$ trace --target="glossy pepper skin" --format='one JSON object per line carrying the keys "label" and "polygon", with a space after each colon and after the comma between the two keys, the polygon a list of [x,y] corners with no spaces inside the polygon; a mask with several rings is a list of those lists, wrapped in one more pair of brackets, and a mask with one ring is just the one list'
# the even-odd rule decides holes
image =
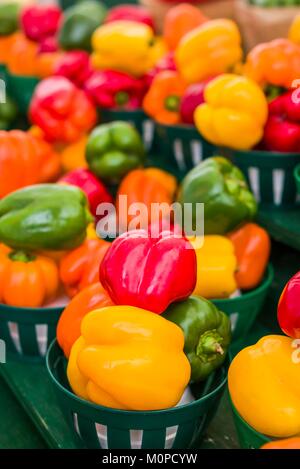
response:
{"label": "glossy pepper skin", "polygon": [[179,327],[169,321],[146,310],[129,306],[112,306],[95,310],[86,315],[81,324],[81,336],[72,347],[67,370],[67,374],[70,385],[74,392],[80,397],[106,407],[128,410],[155,410],[164,409],[175,406],[179,401],[190,378],[190,365],[183,352],[184,340],[183,334]]}
{"label": "glossy pepper skin", "polygon": [[81,88],[85,83],[91,75],[93,71],[90,60],[90,56],[86,51],[78,50],[73,50],[64,53],[61,58],[57,62],[54,71],[54,75],[62,76],[68,79],[77,86]]}
{"label": "glossy pepper skin", "polygon": [[158,73],[154,78],[147,93],[146,94],[143,101],[143,108],[146,113],[157,122],[163,124],[174,125],[180,122],[180,102],[186,88],[186,84],[176,71],[166,70]]}
{"label": "glossy pepper skin", "polygon": [[190,84],[186,89],[181,99],[180,108],[180,113],[181,121],[186,124],[193,125],[195,124],[194,119],[194,114],[197,107],[205,102],[204,95],[204,91],[206,86],[212,79],[208,79],[200,83]]}
{"label": "glossy pepper skin", "polygon": [[100,26],[93,35],[92,40],[93,51],[92,58],[92,62],[95,68],[105,70],[115,70],[130,74],[136,77],[140,77],[150,70],[154,66],[158,59],[167,53],[166,47],[162,47],[160,41],[155,37],[152,29],[148,26],[144,24],[131,21],[120,20]]}
{"label": "glossy pepper skin", "polygon": [[216,235],[206,235],[202,246],[197,246],[197,238],[188,238],[195,250],[197,259],[197,283],[193,295],[200,296],[207,299],[228,298],[237,288],[237,284],[235,278],[235,273],[237,266],[237,260],[234,251],[234,246],[232,242],[224,236]]}
{"label": "glossy pepper skin", "polygon": [[105,19],[105,23],[110,23],[116,21],[123,20],[127,20],[145,24],[154,30],[154,22],[152,17],[150,13],[147,9],[140,5],[135,5],[126,4],[120,5],[114,7],[110,9]]}
{"label": "glossy pepper skin", "polygon": [[271,450],[283,450],[300,449],[300,437],[291,437],[293,438],[288,438],[281,440],[277,440],[269,442],[263,445],[260,449]]}
{"label": "glossy pepper skin", "polygon": [[205,103],[197,107],[194,114],[195,125],[201,134],[209,141],[217,145],[229,147],[237,149],[248,149],[252,147],[260,141],[263,135],[264,126],[267,120],[268,108],[266,97],[260,87],[254,82],[248,78],[231,74],[224,74],[211,81],[206,87],[204,93]]}
{"label": "glossy pepper skin", "polygon": [[269,103],[269,114],[264,131],[263,144],[266,149],[271,151],[288,152],[300,152],[300,98],[294,99],[293,98],[295,91],[292,90],[276,98]]}
{"label": "glossy pepper skin", "polygon": [[57,327],[57,340],[65,355],[68,359],[74,342],[80,337],[80,328],[82,320],[86,314],[96,309],[113,305],[112,301],[107,293],[99,282],[87,286],[77,294],[74,296],[61,315]]}
{"label": "glossy pepper skin", "polygon": [[100,2],[93,0],[85,0],[74,5],[65,10],[63,22],[59,32],[58,40],[62,49],[67,50],[84,50],[89,52],[91,49],[91,39],[94,32],[104,21],[107,11],[104,5]]}
{"label": "glossy pepper skin", "polygon": [[112,109],[124,109],[131,110],[140,108],[142,103],[143,98],[146,91],[144,80],[135,78],[125,73],[111,70],[95,71],[87,81],[84,88],[93,101],[101,108]]}
{"label": "glossy pepper skin", "polygon": [[295,43],[299,45],[300,43],[300,15],[296,15],[289,29],[288,34],[288,38],[290,41]]}
{"label": "glossy pepper skin", "polygon": [[234,231],[228,234],[228,237],[234,245],[234,250],[237,260],[237,270],[235,276],[238,288],[245,290],[253,289],[260,284],[267,266],[271,249],[271,240],[266,230],[254,223],[247,223]]}
{"label": "glossy pepper skin", "polygon": [[60,152],[61,162],[63,170],[66,172],[72,171],[78,169],[87,168],[87,163],[85,157],[85,151],[88,138],[88,135],[84,135],[76,141],[72,143],[64,145]]}
{"label": "glossy pepper skin", "polygon": [[160,72],[168,70],[172,71],[176,71],[176,66],[174,58],[174,53],[173,51],[169,51],[162,57],[158,60],[154,67],[150,70],[146,74],[143,78],[145,82],[147,88],[149,88],[153,80],[156,76]]}
{"label": "glossy pepper skin", "polygon": [[199,26],[206,22],[208,19],[199,9],[187,3],[181,3],[174,6],[168,10],[165,16],[163,28],[163,36],[170,50],[175,50],[178,45],[183,37],[188,33]]}
{"label": "glossy pepper skin", "polygon": [[54,142],[71,143],[76,141],[81,137],[95,125],[97,118],[95,107],[83,91],[77,88],[71,81],[64,77],[56,76],[45,79],[40,82],[36,88],[30,105],[29,114],[32,123],[40,127],[49,141]]}
{"label": "glossy pepper skin", "polygon": [[196,257],[195,252],[188,240],[183,237],[176,237],[174,232],[160,232],[157,237],[152,237],[144,230],[134,230],[124,233],[114,240],[109,250],[102,261],[100,269],[100,281],[109,293],[115,304],[125,304],[145,308],[158,314],[162,313],[171,302],[186,298],[193,292],[196,282]]}
{"label": "glossy pepper skin", "polygon": [[81,168],[70,172],[65,175],[61,178],[59,182],[68,184],[73,185],[81,189],[85,193],[88,200],[91,213],[96,217],[97,208],[99,204],[104,203],[112,203],[113,199],[102,182],[90,171],[87,169]]}
{"label": "glossy pepper skin", "polygon": [[249,53],[246,59],[244,73],[252,79],[261,85],[266,85],[266,84],[290,88],[294,80],[300,76],[300,46],[283,37],[266,43],[260,44],[253,48]]}
{"label": "glossy pepper skin", "polygon": [[130,123],[119,121],[115,121],[107,124],[102,124],[95,128],[89,136],[86,148],[86,160],[91,171],[104,181],[112,183],[118,182],[130,171],[138,167],[143,165],[145,157],[145,149],[141,137],[135,128]]}
{"label": "glossy pepper skin", "polygon": [[300,283],[300,272],[297,272],[287,283],[281,295],[278,303],[277,312],[277,316],[279,324],[283,332],[289,336],[293,338],[300,339],[300,312],[299,305]]}
{"label": "glossy pepper skin", "polygon": [[[204,226],[205,234],[224,234],[232,230],[240,224],[251,219],[255,216],[257,209],[257,205],[253,195],[250,191],[244,176],[241,171],[228,160],[222,157],[213,157],[205,160],[189,172],[182,181],[179,191],[178,200],[182,203],[204,203]],[[195,208],[187,206],[187,210],[192,210],[192,219],[195,224],[196,218]]]}
{"label": "glossy pepper skin", "polygon": [[238,412],[247,423],[257,431],[271,437],[282,438],[294,436],[300,433],[300,368],[299,353],[293,344],[293,340],[287,337],[279,335],[270,335],[261,338],[257,343],[244,349],[236,355],[229,368],[228,379],[229,392],[233,403]]}
{"label": "glossy pepper skin", "polygon": [[226,72],[242,59],[241,38],[237,25],[232,20],[226,19],[215,19],[207,22],[193,30],[182,38],[176,50],[175,57],[178,70],[182,75],[186,82],[190,84],[199,82],[213,76]]}
{"label": "glossy pepper skin", "polygon": [[[123,213],[120,209],[120,196],[127,196],[127,206],[137,203],[142,203],[147,209],[147,213],[142,215],[140,225],[135,227],[147,229],[150,222],[156,223],[166,218],[170,219],[171,205],[174,198],[177,186],[177,182],[175,177],[165,171],[155,168],[146,168],[144,169],[137,169],[129,172],[123,179],[118,189],[116,200],[116,207],[118,214],[118,219],[121,225],[119,232],[128,231],[128,225],[134,218],[136,214]],[[160,213],[154,213],[151,207],[154,203],[158,204],[162,204]]]}
{"label": "glossy pepper skin", "polygon": [[86,239],[82,245],[66,253],[60,261],[59,266],[60,278],[68,295],[72,297],[82,290],[86,287],[98,281],[99,277],[99,267],[111,243],[99,239]]}
{"label": "glossy pepper skin", "polygon": [[3,2],[5,3],[0,5],[0,36],[8,36],[14,33],[18,29],[19,23],[19,18],[20,6],[17,2],[13,3],[13,2],[9,3]]}
{"label": "glossy pepper skin", "polygon": [[29,5],[22,10],[20,20],[22,29],[27,37],[31,40],[36,42],[40,42],[48,37],[53,37],[58,30],[59,24],[62,18],[62,10],[58,6],[54,5]]}
{"label": "glossy pepper skin", "polygon": [[192,296],[184,301],[170,305],[163,316],[178,325],[183,331],[185,339],[184,351],[188,358],[191,366],[191,381],[196,382],[203,381],[215,370],[221,366],[225,359],[231,338],[231,328],[230,319],[223,312],[219,311],[215,305],[206,299],[199,297]]}
{"label": "glossy pepper skin", "polygon": [[54,184],[36,184],[16,191],[0,200],[0,241],[15,249],[44,250],[62,250],[74,248],[82,243],[86,235],[86,227],[92,219],[87,207],[87,200],[85,194],[79,189],[73,186]]}
{"label": "glossy pepper skin", "polygon": [[33,254],[19,250],[15,251],[0,243],[0,302],[11,306],[22,307],[39,307],[54,298],[58,291],[59,281],[58,270],[55,262],[51,259],[44,256]]}
{"label": "glossy pepper skin", "polygon": [[0,131],[0,198],[1,198],[16,190],[26,186],[39,183],[52,181],[57,177],[60,171],[60,160],[59,156],[48,143],[43,140],[40,136],[36,136],[29,132],[18,130]]}

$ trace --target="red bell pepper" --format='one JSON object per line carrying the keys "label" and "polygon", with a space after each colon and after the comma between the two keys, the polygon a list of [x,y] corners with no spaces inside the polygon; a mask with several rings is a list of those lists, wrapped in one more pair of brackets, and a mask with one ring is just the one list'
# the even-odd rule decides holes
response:
{"label": "red bell pepper", "polygon": [[133,21],[145,24],[149,26],[154,30],[154,22],[152,17],[150,13],[147,9],[142,6],[136,5],[124,4],[111,8],[106,16],[105,23],[108,23],[121,20],[126,20]]}
{"label": "red bell pepper", "polygon": [[62,57],[57,63],[54,71],[54,75],[63,76],[67,78],[79,87],[83,87],[85,83],[92,74],[93,72],[89,54],[84,51],[70,51],[65,53]]}
{"label": "red bell pepper", "polygon": [[102,261],[100,268],[100,281],[109,294],[114,303],[121,305],[130,305],[146,309],[158,314],[163,313],[171,302],[184,299],[191,295],[195,287],[196,281],[196,253],[186,238],[177,236],[172,232],[163,231],[156,237],[151,238],[146,230],[134,230],[123,234],[116,239]]}
{"label": "red bell pepper", "polygon": [[86,195],[89,202],[90,209],[92,214],[96,217],[96,212],[97,208],[100,203],[112,203],[113,201],[112,197],[102,182],[98,180],[96,176],[90,171],[86,169],[82,168],[83,169],[77,169],[68,173],[60,179],[60,183],[65,183],[79,187]]}
{"label": "red bell pepper", "polygon": [[114,108],[131,109],[136,109],[141,107],[143,98],[146,92],[144,80],[135,78],[125,73],[111,70],[107,70],[103,71],[97,71],[92,74],[85,84],[85,89],[88,94],[99,107],[110,109]]}
{"label": "red bell pepper", "polygon": [[32,123],[41,128],[47,140],[53,142],[59,142],[68,143],[77,141],[96,124],[97,116],[95,108],[93,104],[85,93],[74,85],[71,81],[63,77],[55,76],[41,81],[37,86],[33,95],[29,110],[29,115]]}
{"label": "red bell pepper", "polygon": [[269,116],[264,131],[263,144],[266,149],[271,151],[288,152],[300,152],[300,104],[298,99],[296,100],[292,98],[295,91],[290,91],[276,98],[269,103]]}
{"label": "red bell pepper", "polygon": [[279,300],[277,311],[277,315],[279,324],[283,332],[287,335],[293,338],[300,338],[300,304],[299,300],[300,296],[300,270],[288,281],[283,291]]}
{"label": "red bell pepper", "polygon": [[24,32],[28,39],[33,40],[31,41],[39,42],[47,37],[54,36],[58,29],[60,22],[62,18],[62,10],[58,6],[52,5],[32,5],[24,8],[21,14],[21,25]]}
{"label": "red bell pepper", "polygon": [[60,49],[59,48],[58,42],[56,36],[51,36],[43,38],[39,43],[38,53],[47,53],[56,52]]}
{"label": "red bell pepper", "polygon": [[171,71],[176,71],[176,65],[174,56],[174,52],[170,51],[172,52],[169,52],[156,63],[155,67],[148,72],[145,76],[145,79],[147,86],[148,89],[156,75],[162,71],[170,70]]}
{"label": "red bell pepper", "polygon": [[183,123],[191,125],[194,125],[194,111],[199,105],[204,103],[204,91],[206,86],[212,78],[211,78],[202,82],[189,85],[181,99],[180,109],[180,113],[181,117]]}

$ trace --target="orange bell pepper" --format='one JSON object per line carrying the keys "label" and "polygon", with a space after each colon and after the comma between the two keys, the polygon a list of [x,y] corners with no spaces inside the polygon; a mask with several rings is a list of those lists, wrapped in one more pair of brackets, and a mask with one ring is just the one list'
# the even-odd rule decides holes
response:
{"label": "orange bell pepper", "polygon": [[16,129],[12,131],[0,131],[0,199],[11,192],[20,188],[37,183],[41,183],[53,180],[58,174],[60,170],[60,161],[59,156],[55,153],[50,145],[41,138],[36,136],[29,132],[24,132]]}
{"label": "orange bell pepper", "polygon": [[200,9],[190,4],[186,3],[181,3],[169,9],[166,14],[164,21],[163,32],[163,36],[170,50],[175,50],[183,36],[208,20],[208,18],[202,13]]}
{"label": "orange bell pepper", "polygon": [[82,245],[75,249],[69,252],[61,259],[59,268],[60,276],[62,282],[68,295],[72,297],[82,290],[87,286],[99,281],[99,268],[102,260],[107,251],[110,246],[110,243],[98,238],[99,239],[86,239]]}
{"label": "orange bell pepper", "polygon": [[19,33],[13,33],[13,34],[6,36],[0,36],[0,64],[7,64],[10,57],[11,49],[12,46],[19,35]]}
{"label": "orange bell pepper", "polygon": [[300,437],[292,437],[290,438],[289,438],[278,440],[271,441],[263,445],[260,449],[296,449],[300,450]]}
{"label": "orange bell pepper", "polygon": [[16,34],[10,49],[10,53],[7,62],[7,66],[11,74],[29,76],[37,77],[37,62],[38,44],[26,38],[26,36],[20,32]]}
{"label": "orange bell pepper", "polygon": [[[117,195],[116,202],[117,212],[119,212],[120,206],[120,202],[119,197],[123,195],[127,195],[127,207],[134,203],[143,203],[147,209],[145,212],[146,219],[140,212],[141,224],[134,228],[143,228],[147,229],[148,224],[156,222],[170,215],[170,206],[172,203],[175,195],[177,184],[176,178],[170,174],[157,168],[149,168],[145,169],[137,169],[130,172],[121,182]],[[120,223],[122,226],[122,231],[127,231],[129,223],[133,220],[136,215],[130,215],[121,211],[118,214]],[[151,213],[151,207],[152,203],[162,204],[160,213]],[[154,218],[157,214],[157,219]]]}
{"label": "orange bell pepper", "polygon": [[50,76],[53,75],[56,67],[57,62],[60,60],[63,54],[62,52],[49,52],[45,53],[38,53],[36,59],[36,67],[37,71],[36,72],[38,77],[41,78],[45,78]]}
{"label": "orange bell pepper", "polygon": [[282,38],[258,45],[251,50],[247,57],[244,69],[244,73],[250,78],[262,85],[269,84],[289,88],[292,84],[294,80],[300,77],[300,46],[287,39]]}
{"label": "orange bell pepper", "polygon": [[163,124],[175,125],[180,122],[180,102],[186,88],[186,85],[178,73],[173,71],[162,71],[156,75],[143,101],[143,107],[145,112],[156,121]]}
{"label": "orange bell pepper", "polygon": [[69,172],[76,169],[82,168],[86,168],[88,167],[85,156],[85,151],[88,138],[87,135],[85,135],[79,139],[79,140],[64,147],[60,152],[61,162],[64,172]]}
{"label": "orange bell pepper", "polygon": [[69,357],[71,349],[74,343],[80,336],[80,328],[83,317],[88,313],[95,309],[113,305],[113,303],[106,291],[99,282],[86,287],[73,298],[65,309],[60,317],[57,327],[57,340],[66,357]]}
{"label": "orange bell pepper", "polygon": [[228,234],[229,239],[233,242],[238,265],[237,271],[235,276],[236,278],[238,288],[245,290],[251,289],[257,286],[261,281],[267,265],[270,254],[271,244],[270,238],[267,232],[261,227],[254,223],[248,223]]}
{"label": "orange bell pepper", "polygon": [[39,307],[56,296],[59,284],[58,270],[54,261],[44,256],[27,253],[23,251],[15,251],[1,243],[0,248],[0,302],[13,306],[22,307]]}

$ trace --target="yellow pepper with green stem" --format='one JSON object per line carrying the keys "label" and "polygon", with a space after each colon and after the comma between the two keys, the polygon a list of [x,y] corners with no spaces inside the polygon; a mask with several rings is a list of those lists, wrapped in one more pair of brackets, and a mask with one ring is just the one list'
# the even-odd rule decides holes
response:
{"label": "yellow pepper with green stem", "polygon": [[199,238],[188,238],[195,250],[197,259],[197,283],[193,295],[201,296],[207,299],[226,298],[230,296],[237,288],[235,277],[235,272],[237,268],[237,260],[234,251],[234,245],[228,238],[218,235],[208,235],[204,237],[203,245],[199,248]]}
{"label": "yellow pepper with green stem", "polygon": [[210,82],[206,87],[204,93],[205,102],[196,108],[194,115],[195,124],[199,132],[210,142],[216,145],[229,147],[242,150],[249,149],[259,142],[263,135],[263,131],[268,115],[268,106],[266,98],[260,87],[253,81],[245,77],[239,76],[232,74],[223,74]]}
{"label": "yellow pepper with green stem", "polygon": [[111,306],[92,311],[85,316],[81,324],[81,336],[72,347],[67,370],[68,379],[71,387],[75,393],[82,398],[103,406],[127,410],[157,410],[175,406],[179,401],[190,379],[191,370],[189,362],[183,351],[184,343],[184,336],[182,331],[177,325],[158,315],[142,309],[130,306]]}
{"label": "yellow pepper with green stem", "polygon": [[187,83],[196,83],[225,72],[231,71],[234,66],[242,59],[241,36],[236,23],[228,19],[217,19],[209,21],[194,29],[183,37],[178,46],[175,53],[175,58],[177,66],[179,72]]}
{"label": "yellow pepper with green stem", "polygon": [[300,434],[300,352],[294,339],[279,335],[270,335],[261,338],[255,345],[247,347],[237,354],[230,366],[228,377],[229,392],[234,406],[243,419],[257,431],[272,437],[284,438]]}
{"label": "yellow pepper with green stem", "polygon": [[137,77],[141,76],[153,68],[157,61],[166,54],[167,50],[166,46],[162,39],[155,37],[152,29],[147,25],[140,23],[130,21],[120,20],[100,26],[94,33],[92,37],[92,45],[93,49],[92,62],[95,68],[100,69],[111,69],[130,74]]}

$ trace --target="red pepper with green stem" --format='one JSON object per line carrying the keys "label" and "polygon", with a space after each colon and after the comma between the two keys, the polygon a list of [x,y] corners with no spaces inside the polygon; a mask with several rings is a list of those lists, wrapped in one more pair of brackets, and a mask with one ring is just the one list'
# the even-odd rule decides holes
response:
{"label": "red pepper with green stem", "polygon": [[119,108],[124,109],[131,110],[140,108],[142,103],[143,98],[146,91],[146,84],[144,80],[139,78],[135,78],[125,73],[111,70],[105,70],[103,71],[97,71],[92,74],[85,84],[85,89],[88,94],[100,108],[111,109]]}

